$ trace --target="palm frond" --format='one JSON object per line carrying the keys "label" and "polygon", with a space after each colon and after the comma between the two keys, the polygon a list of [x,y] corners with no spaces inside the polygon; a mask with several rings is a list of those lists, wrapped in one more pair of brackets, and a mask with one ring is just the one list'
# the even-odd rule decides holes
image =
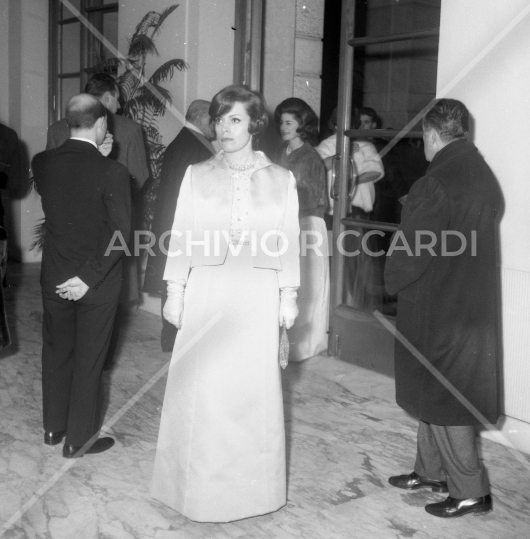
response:
{"label": "palm frond", "polygon": [[137,96],[131,98],[124,104],[123,109],[123,114],[127,117],[136,121],[140,118],[142,112],[144,107],[144,101],[141,97],[137,95]]}
{"label": "palm frond", "polygon": [[131,56],[128,57],[120,58],[118,63],[124,67],[126,71],[136,71],[140,72],[142,64],[142,58],[140,57],[134,58]]}
{"label": "palm frond", "polygon": [[175,69],[182,71],[189,67],[185,61],[181,59],[173,59],[166,62],[157,69],[152,75],[149,80],[149,82],[156,85],[167,80],[171,80],[174,74]]}
{"label": "palm frond", "polygon": [[153,176],[157,178],[159,175],[161,170],[163,159],[163,157],[165,152],[165,148],[164,146],[163,151],[159,151],[155,157],[154,155],[151,161],[151,168],[154,172]]}
{"label": "palm frond", "polygon": [[158,161],[158,160],[163,158],[166,148],[166,146],[160,143],[156,144],[155,143],[152,147],[153,152],[152,155],[152,160],[154,161]]}
{"label": "palm frond", "polygon": [[153,36],[159,31],[162,25],[165,20],[179,5],[180,4],[176,4],[169,7],[162,12],[161,12],[157,23],[153,28]]}
{"label": "palm frond", "polygon": [[[165,88],[161,93],[160,88],[156,88],[156,94],[144,86],[141,86],[135,96],[130,99],[124,104],[123,111],[124,115],[139,122],[144,126],[144,118],[148,119],[146,126],[151,124],[154,116],[162,115],[165,111],[165,100],[169,93]],[[161,99],[156,96],[160,95]]]}
{"label": "palm frond", "polygon": [[149,141],[148,143],[150,150],[150,159],[151,161],[155,161],[161,158],[165,152],[166,146],[162,144],[160,140],[155,141]]}
{"label": "palm frond", "polygon": [[145,135],[145,140],[148,144],[148,137],[147,133],[150,128],[153,124],[153,117],[152,113],[149,108],[142,111],[141,116],[136,120],[139,125],[141,125],[143,131]]}
{"label": "palm frond", "polygon": [[139,35],[146,34],[150,28],[156,27],[158,23],[160,16],[159,12],[152,11],[146,12],[146,14],[138,24],[133,35],[133,39]]}
{"label": "palm frond", "polygon": [[154,42],[149,36],[142,34],[132,37],[129,47],[128,56],[132,61],[139,57],[143,57],[149,54],[159,56],[158,50],[157,50]]}
{"label": "palm frond", "polygon": [[141,83],[141,79],[138,72],[131,70],[127,70],[116,79],[117,84],[122,98],[124,102],[129,101],[133,96],[136,90]]}
{"label": "palm frond", "polygon": [[156,91],[156,94],[155,94],[160,105],[159,107],[155,107],[155,114],[162,116],[165,114],[166,108],[166,104],[171,105],[172,103],[172,99],[171,92],[165,88],[157,84],[151,84],[153,85],[146,84],[150,91],[153,91],[153,87]]}
{"label": "palm frond", "polygon": [[41,218],[35,225],[33,229],[33,234],[34,240],[30,247],[29,251],[34,250],[38,251],[42,250],[45,232],[45,218]]}
{"label": "palm frond", "polygon": [[155,151],[156,146],[163,146],[162,142],[162,138],[157,128],[151,125],[145,129],[147,140],[150,150]]}
{"label": "palm frond", "polygon": [[[163,116],[166,110],[166,105],[172,101],[171,93],[160,84],[171,79],[177,70],[182,72],[189,67],[183,59],[173,59],[158,67],[148,81],[143,77],[138,77],[137,73],[143,75],[148,55],[159,55],[154,40],[166,19],[180,4],[175,4],[158,13],[154,11],[150,11],[142,18],[129,42],[128,58],[122,61],[126,71],[118,79],[121,95],[124,100],[123,114],[137,122],[141,126],[147,137],[147,148],[150,177],[142,190],[143,196],[143,206],[142,213],[145,227],[148,231],[151,226],[158,187],[162,161],[166,147],[162,142],[162,138],[158,130],[158,117]],[[151,35],[147,34],[152,29]]]}
{"label": "palm frond", "polygon": [[164,115],[166,103],[171,104],[171,93],[165,88],[161,86],[147,82],[138,90],[139,96],[143,99],[146,106],[152,108],[156,115]]}

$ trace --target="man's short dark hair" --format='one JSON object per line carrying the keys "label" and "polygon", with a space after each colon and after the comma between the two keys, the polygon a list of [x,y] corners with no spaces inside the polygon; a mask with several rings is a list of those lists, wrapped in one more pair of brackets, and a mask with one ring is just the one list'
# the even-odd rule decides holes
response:
{"label": "man's short dark hair", "polygon": [[438,134],[443,142],[447,142],[457,139],[465,138],[469,129],[469,112],[465,105],[459,100],[443,98],[436,101],[434,105],[423,118],[423,128],[428,129],[433,128]]}
{"label": "man's short dark hair", "polygon": [[371,118],[372,122],[378,124],[378,117],[377,113],[374,108],[368,107],[361,107],[359,112],[359,116],[363,115],[368,116]]}
{"label": "man's short dark hair", "polygon": [[298,123],[299,125],[297,131],[302,141],[311,141],[317,137],[318,133],[318,119],[312,108],[303,100],[299,98],[293,97],[285,100],[278,105],[275,111],[274,116],[276,124],[279,128],[282,114],[292,114]]}
{"label": "man's short dark hair", "polygon": [[75,130],[91,129],[99,118],[107,116],[107,111],[104,105],[96,98],[88,94],[78,94],[69,100],[66,107],[65,118],[69,128]]}
{"label": "man's short dark hair", "polygon": [[119,90],[115,80],[111,75],[104,73],[97,73],[92,76],[87,83],[85,87],[84,93],[100,98],[107,92],[111,93],[113,96],[117,91],[119,94]]}
{"label": "man's short dark hair", "polygon": [[260,93],[251,90],[244,86],[231,85],[224,88],[213,97],[209,110],[210,122],[213,129],[215,126],[215,121],[229,112],[233,107],[236,102],[242,103],[250,117],[249,132],[252,135],[259,136],[266,128],[268,124],[268,116],[265,109],[265,101]]}

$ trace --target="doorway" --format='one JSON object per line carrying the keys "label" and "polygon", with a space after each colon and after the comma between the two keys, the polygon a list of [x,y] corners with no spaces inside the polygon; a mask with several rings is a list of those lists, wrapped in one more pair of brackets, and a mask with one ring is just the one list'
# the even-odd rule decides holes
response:
{"label": "doorway", "polygon": [[[334,199],[332,279],[329,352],[334,356],[389,375],[393,375],[393,335],[380,323],[379,315],[394,324],[397,298],[387,294],[384,287],[384,267],[392,236],[399,224],[401,209],[410,188],[424,173],[427,167],[423,152],[420,123],[412,126],[411,122],[426,104],[435,97],[440,0],[412,0],[405,2],[390,0],[345,0],[341,2],[327,1],[325,15],[323,86],[321,115],[325,124],[334,92],[338,114],[337,127],[337,153],[334,160]],[[361,174],[353,152],[359,151],[361,143],[376,150],[382,161],[385,176],[372,184],[369,204],[359,205],[355,200]],[[337,33],[340,26],[340,34],[337,58]]]}

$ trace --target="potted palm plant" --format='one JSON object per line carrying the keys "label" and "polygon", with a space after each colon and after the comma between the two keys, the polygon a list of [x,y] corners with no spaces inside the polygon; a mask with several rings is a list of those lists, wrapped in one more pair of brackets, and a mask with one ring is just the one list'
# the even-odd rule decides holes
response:
{"label": "potted palm plant", "polygon": [[135,31],[129,42],[129,47],[126,59],[120,61],[126,68],[117,80],[123,102],[123,114],[140,123],[146,136],[150,171],[150,177],[143,190],[142,226],[145,230],[149,230],[151,226],[158,187],[161,164],[165,148],[158,129],[158,118],[165,114],[167,106],[171,104],[171,93],[162,86],[163,82],[171,80],[176,70],[183,71],[189,67],[183,59],[172,59],[159,66],[147,80],[145,74],[148,58],[159,55],[155,43],[155,39],[161,29],[163,23],[177,8],[179,4],[175,4],[160,12],[150,11],[146,13],[136,27]]}

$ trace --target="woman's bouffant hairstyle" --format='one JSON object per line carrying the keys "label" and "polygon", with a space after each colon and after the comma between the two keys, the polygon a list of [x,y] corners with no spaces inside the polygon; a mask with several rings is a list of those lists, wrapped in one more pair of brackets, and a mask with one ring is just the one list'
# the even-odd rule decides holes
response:
{"label": "woman's bouffant hairstyle", "polygon": [[423,127],[427,129],[432,128],[438,133],[443,142],[447,142],[457,139],[465,138],[469,129],[469,112],[465,105],[461,102],[457,100],[444,98],[437,100],[433,106],[423,118]]}
{"label": "woman's bouffant hairstyle", "polygon": [[318,119],[315,113],[309,105],[303,100],[299,98],[292,97],[285,100],[278,105],[274,113],[275,123],[279,129],[282,114],[287,113],[292,114],[299,124],[297,131],[302,141],[311,141],[316,140],[318,133]]}
{"label": "woman's bouffant hairstyle", "polygon": [[249,133],[257,137],[263,133],[267,127],[268,123],[268,116],[265,107],[265,99],[257,92],[251,90],[244,86],[231,85],[224,88],[215,95],[212,100],[209,109],[210,123],[213,129],[215,129],[215,122],[219,118],[230,112],[236,102],[242,103],[250,117],[249,129]]}

